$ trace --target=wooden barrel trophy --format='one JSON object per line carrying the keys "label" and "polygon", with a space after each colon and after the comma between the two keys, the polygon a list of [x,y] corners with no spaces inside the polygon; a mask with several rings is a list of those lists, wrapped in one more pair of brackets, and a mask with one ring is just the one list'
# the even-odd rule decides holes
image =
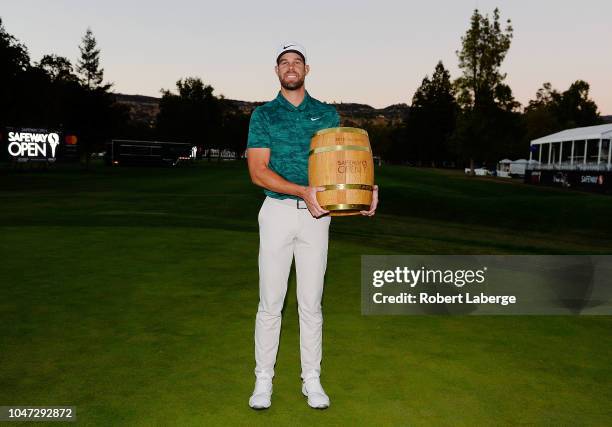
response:
{"label": "wooden barrel trophy", "polygon": [[349,127],[337,127],[318,131],[311,140],[309,156],[309,185],[322,187],[326,189],[317,193],[317,199],[322,208],[330,211],[330,215],[335,216],[358,215],[363,210],[369,210],[372,200],[372,193],[374,180],[373,159],[367,131],[361,129]]}

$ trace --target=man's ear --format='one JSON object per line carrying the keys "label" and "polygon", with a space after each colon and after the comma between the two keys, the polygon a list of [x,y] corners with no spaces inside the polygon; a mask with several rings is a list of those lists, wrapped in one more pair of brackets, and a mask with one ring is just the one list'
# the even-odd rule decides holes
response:
{"label": "man's ear", "polygon": [[305,66],[305,75],[307,75],[308,74],[310,70],[310,67],[307,63]]}
{"label": "man's ear", "polygon": [[276,76],[277,74],[278,76],[279,70],[279,68],[277,64],[274,68]]}

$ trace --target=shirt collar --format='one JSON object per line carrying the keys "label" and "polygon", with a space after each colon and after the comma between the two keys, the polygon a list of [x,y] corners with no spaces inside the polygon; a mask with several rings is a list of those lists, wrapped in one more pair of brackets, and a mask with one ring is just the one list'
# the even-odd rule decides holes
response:
{"label": "shirt collar", "polygon": [[279,92],[276,98],[277,102],[285,108],[291,111],[295,111],[296,110],[301,111],[305,110],[309,103],[311,98],[307,91],[305,91],[305,95],[303,101],[297,107],[292,104],[284,97],[280,91]]}

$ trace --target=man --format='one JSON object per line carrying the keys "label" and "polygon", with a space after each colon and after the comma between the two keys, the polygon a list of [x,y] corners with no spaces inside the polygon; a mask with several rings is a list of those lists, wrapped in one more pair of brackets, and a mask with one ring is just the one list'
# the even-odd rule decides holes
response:
{"label": "man", "polygon": [[[322,352],[322,322],[321,301],[327,258],[329,224],[331,219],[317,201],[316,192],[325,188],[308,186],[308,155],[311,138],[317,130],[339,126],[339,116],[334,108],[310,97],[304,86],[305,77],[309,72],[304,48],[296,43],[285,43],[277,50],[275,71],[279,79],[281,87],[277,98],[255,109],[251,117],[247,148],[248,167],[253,183],[264,188],[266,197],[258,216],[260,232],[259,265],[259,301],[255,330],[256,384],[248,405],[255,409],[265,409],[271,406],[272,383],[281,327],[281,313],[286,293],[288,278],[293,258],[295,256],[300,337],[302,391],[311,407],[321,409],[328,408],[330,401],[319,381]],[[369,211],[362,211],[363,215],[374,216],[377,203],[377,187],[375,187],[373,202]]]}

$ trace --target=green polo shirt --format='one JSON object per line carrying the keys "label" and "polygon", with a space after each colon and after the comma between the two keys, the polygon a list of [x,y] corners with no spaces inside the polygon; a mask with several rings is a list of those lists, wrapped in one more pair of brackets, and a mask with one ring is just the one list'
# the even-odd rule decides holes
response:
{"label": "green polo shirt", "polygon": [[[309,96],[307,92],[301,104],[296,107],[284,98],[280,91],[278,96],[273,100],[256,108],[251,115],[247,148],[270,148],[270,159],[268,167],[283,178],[299,185],[308,186],[308,155],[311,139],[316,132],[322,129],[338,127],[340,122],[338,113],[334,107],[323,103]],[[268,196],[279,199],[291,198],[300,199],[296,196],[273,192],[265,188],[264,193]]]}

